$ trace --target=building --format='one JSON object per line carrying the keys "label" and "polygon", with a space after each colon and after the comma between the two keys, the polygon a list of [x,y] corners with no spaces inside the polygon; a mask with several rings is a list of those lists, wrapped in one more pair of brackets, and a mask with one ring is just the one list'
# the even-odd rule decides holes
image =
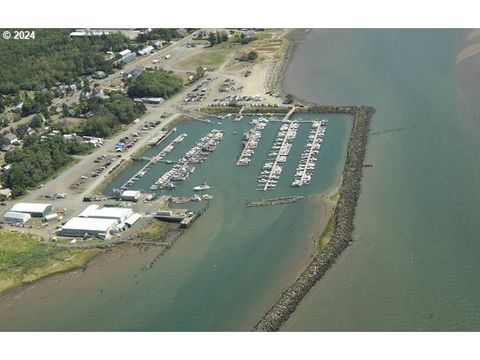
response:
{"label": "building", "polygon": [[131,53],[131,50],[127,49],[124,50],[119,52],[118,54],[123,57],[124,56],[125,56]]}
{"label": "building", "polygon": [[120,199],[126,201],[138,201],[138,200],[141,195],[141,191],[127,190],[121,194]]}
{"label": "building", "polygon": [[132,227],[142,216],[140,214],[136,213],[134,213],[125,221],[125,225],[128,227]]}
{"label": "building", "polygon": [[24,225],[31,219],[31,215],[27,213],[25,213],[9,211],[3,216],[3,220],[5,223],[16,224]]}
{"label": "building", "polygon": [[136,58],[136,54],[135,53],[132,53],[128,54],[122,57],[121,60],[124,64],[126,64],[132,61]]}
{"label": "building", "polygon": [[90,205],[79,214],[79,217],[84,218],[110,219],[114,219],[117,223],[124,223],[133,213],[132,209],[128,208],[106,207],[100,208],[100,206],[93,204],[95,205]]}
{"label": "building", "polygon": [[9,134],[4,135],[4,137],[7,141],[9,145],[15,144],[18,143],[18,139],[16,135],[12,133],[7,133]]}
{"label": "building", "polygon": [[103,71],[96,71],[93,75],[94,78],[98,79],[102,79],[106,77],[106,73]]}
{"label": "building", "polygon": [[102,239],[107,239],[118,224],[115,219],[92,218],[78,217],[74,217],[66,223],[61,229],[58,235],[69,237],[94,237]]}
{"label": "building", "polygon": [[33,217],[45,217],[45,216],[53,211],[53,205],[51,204],[37,203],[16,203],[11,209],[12,212],[26,213],[31,215]]}
{"label": "building", "polygon": [[142,49],[143,50],[138,51],[138,54],[141,56],[150,54],[154,49],[154,47],[152,46],[148,46]]}

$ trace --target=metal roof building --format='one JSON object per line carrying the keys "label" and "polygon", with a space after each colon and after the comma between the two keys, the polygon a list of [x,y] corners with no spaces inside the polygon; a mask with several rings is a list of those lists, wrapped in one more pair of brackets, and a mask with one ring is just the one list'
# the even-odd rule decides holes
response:
{"label": "metal roof building", "polygon": [[4,223],[20,224],[25,225],[31,218],[30,214],[10,211],[3,216]]}
{"label": "metal roof building", "polygon": [[11,209],[12,212],[28,213],[29,214],[33,217],[43,217],[53,211],[53,205],[51,204],[39,203],[16,203]]}
{"label": "metal roof building", "polygon": [[133,210],[129,208],[107,207],[101,208],[97,205],[89,205],[78,217],[86,218],[109,219],[113,219],[117,221],[117,223],[124,223],[127,218],[133,214]]}
{"label": "metal roof building", "polygon": [[141,195],[141,193],[140,191],[130,190],[125,190],[121,195],[121,199],[127,201],[137,201]]}
{"label": "metal roof building", "polygon": [[132,227],[142,216],[140,214],[136,213],[133,213],[125,222],[125,223],[128,227]]}
{"label": "metal roof building", "polygon": [[118,223],[115,219],[83,218],[85,217],[74,217],[66,223],[61,229],[59,235],[63,236],[72,237],[94,237],[102,239],[107,239],[110,235],[112,231]]}

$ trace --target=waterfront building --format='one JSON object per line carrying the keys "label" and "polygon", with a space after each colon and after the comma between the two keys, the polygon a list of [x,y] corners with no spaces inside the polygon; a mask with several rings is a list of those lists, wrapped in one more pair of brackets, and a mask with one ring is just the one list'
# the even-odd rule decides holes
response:
{"label": "waterfront building", "polygon": [[78,217],[74,217],[66,223],[61,229],[58,235],[69,237],[94,237],[102,239],[107,239],[111,234],[114,230],[118,223],[115,219],[93,218]]}

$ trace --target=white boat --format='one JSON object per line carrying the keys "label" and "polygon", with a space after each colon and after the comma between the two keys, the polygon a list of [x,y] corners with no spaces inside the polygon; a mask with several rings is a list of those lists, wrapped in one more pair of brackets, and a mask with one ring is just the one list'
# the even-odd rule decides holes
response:
{"label": "white boat", "polygon": [[191,201],[196,202],[200,202],[202,200],[200,196],[196,194],[195,194],[191,197]]}
{"label": "white boat", "polygon": [[202,191],[210,189],[210,185],[209,187],[205,181],[204,183],[198,186],[196,186],[192,189],[195,191]]}

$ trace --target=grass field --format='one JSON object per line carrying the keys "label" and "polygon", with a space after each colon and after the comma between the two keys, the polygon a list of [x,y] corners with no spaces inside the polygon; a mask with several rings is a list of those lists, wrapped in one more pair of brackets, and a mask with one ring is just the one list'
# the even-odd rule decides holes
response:
{"label": "grass field", "polygon": [[225,45],[212,48],[208,48],[198,54],[188,57],[177,64],[177,67],[193,71],[199,66],[206,67],[212,67],[217,69],[238,49]]}
{"label": "grass field", "polygon": [[0,293],[12,288],[27,284],[56,273],[64,272],[83,267],[87,264],[89,260],[101,252],[99,249],[62,249],[52,245],[39,242],[36,238],[31,235],[10,231],[0,230]]}

